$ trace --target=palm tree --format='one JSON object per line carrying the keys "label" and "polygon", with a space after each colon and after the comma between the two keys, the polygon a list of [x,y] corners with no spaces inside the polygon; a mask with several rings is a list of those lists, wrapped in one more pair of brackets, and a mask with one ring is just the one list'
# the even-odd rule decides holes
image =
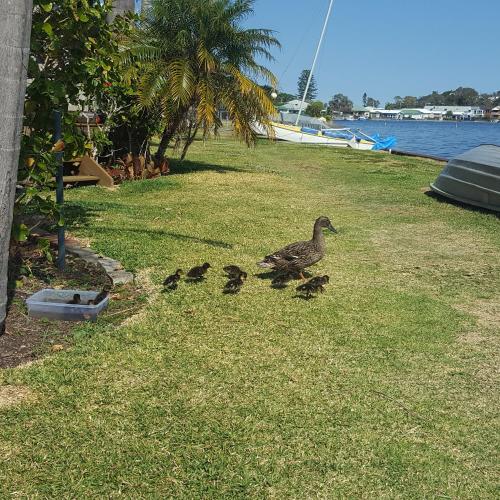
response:
{"label": "palm tree", "polygon": [[11,228],[20,149],[24,100],[26,84],[26,69],[28,65],[32,10],[32,0],[0,0],[0,9],[3,18],[0,33],[0,59],[2,71],[0,73],[0,116],[4,119],[0,129],[0,335],[3,330],[5,321],[7,298],[7,272],[10,234]]}
{"label": "palm tree", "polygon": [[167,147],[180,132],[184,133],[184,155],[198,130],[202,131],[205,136],[212,131],[216,133],[221,124],[217,113],[222,107],[226,110],[238,136],[250,144],[256,139],[251,125],[255,120],[267,124],[276,110],[263,88],[253,80],[259,77],[275,87],[276,79],[271,72],[256,61],[257,56],[272,61],[270,49],[279,45],[272,31],[264,29],[244,29],[240,23],[252,13],[253,0],[152,0],[150,9],[146,12],[136,40],[129,44],[128,52],[146,63],[145,75],[140,86],[140,99],[143,106],[160,109],[164,119],[164,126],[155,160],[156,165],[162,164]]}

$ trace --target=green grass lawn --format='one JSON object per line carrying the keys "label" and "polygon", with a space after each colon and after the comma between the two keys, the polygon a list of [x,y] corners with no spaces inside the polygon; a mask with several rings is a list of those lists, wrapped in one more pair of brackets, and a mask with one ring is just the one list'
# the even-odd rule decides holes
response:
{"label": "green grass lawn", "polygon": [[[498,498],[498,344],[500,321],[500,219],[490,214],[445,203],[422,193],[442,167],[437,163],[382,154],[263,143],[250,150],[229,139],[194,144],[188,163],[175,165],[174,174],[160,179],[125,184],[113,192],[90,188],[67,191],[71,233],[90,239],[93,247],[135,271],[148,299],[146,305],[117,328],[104,321],[78,327],[72,348],[33,365],[0,373],[0,385],[14,384],[31,394],[23,404],[0,409],[0,498],[164,498],[168,497],[203,498],[269,497],[274,498]],[[296,297],[295,283],[283,290],[271,289],[254,262],[286,243],[310,237],[313,221],[320,215],[328,215],[340,233],[326,235],[327,255],[311,272],[331,275],[327,292],[308,302]],[[195,286],[182,283],[174,294],[161,293],[161,281],[178,267],[186,268],[206,261],[212,263],[206,282]],[[223,295],[222,265],[237,263],[250,272],[248,281],[238,296]]]}

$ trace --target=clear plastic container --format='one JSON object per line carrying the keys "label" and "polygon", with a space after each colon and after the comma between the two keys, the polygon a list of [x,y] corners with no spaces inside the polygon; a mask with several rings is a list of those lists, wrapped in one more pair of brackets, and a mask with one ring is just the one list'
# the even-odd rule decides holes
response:
{"label": "clear plastic container", "polygon": [[[108,306],[109,300],[109,295],[99,303],[95,305],[83,305],[90,300],[95,299],[99,292],[76,290],[42,289],[31,296],[26,300],[29,317],[51,319],[69,321],[96,321],[98,314]],[[83,304],[68,304],[73,298],[75,294],[79,294]]]}

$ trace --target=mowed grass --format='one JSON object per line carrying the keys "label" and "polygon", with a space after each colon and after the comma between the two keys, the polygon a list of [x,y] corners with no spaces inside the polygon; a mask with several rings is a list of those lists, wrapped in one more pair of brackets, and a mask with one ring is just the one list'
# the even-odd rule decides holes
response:
{"label": "mowed grass", "polygon": [[[18,385],[32,394],[25,403],[0,410],[0,497],[5,498],[170,498],[498,498],[498,335],[500,327],[500,230],[497,216],[445,203],[422,193],[442,167],[434,162],[372,153],[264,143],[251,150],[228,138],[194,145],[188,162],[174,165],[173,176],[127,184],[112,192],[94,188],[67,191],[72,233],[91,239],[92,246],[136,271],[148,304],[118,327],[101,322],[77,328],[73,348],[34,365],[0,373],[0,385]],[[308,301],[296,298],[295,283],[283,290],[272,290],[255,265],[257,259],[289,242],[310,237],[313,221],[320,215],[329,215],[340,234],[326,234],[327,256],[310,271],[331,276],[326,293]],[[212,264],[206,281],[195,286],[182,282],[175,293],[161,293],[161,281],[178,267],[186,268],[206,261]],[[249,279],[238,296],[223,295],[222,265],[237,263],[249,271]]]}

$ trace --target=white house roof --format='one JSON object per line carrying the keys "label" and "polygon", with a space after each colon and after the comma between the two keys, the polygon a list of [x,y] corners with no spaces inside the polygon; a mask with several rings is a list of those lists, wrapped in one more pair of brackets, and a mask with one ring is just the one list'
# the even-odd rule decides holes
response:
{"label": "white house roof", "polygon": [[389,110],[385,109],[373,109],[372,108],[371,113],[378,114],[382,115],[397,114],[401,111],[400,110],[394,109]]}
{"label": "white house roof", "polygon": [[427,110],[440,112],[444,112],[451,111],[455,113],[461,113],[468,112],[472,110],[480,109],[479,107],[475,106],[442,106],[426,105],[425,108]]}
{"label": "white house roof", "polygon": [[[281,109],[293,110],[297,110],[298,112],[299,108],[300,110],[301,100],[296,99],[291,101],[290,101],[278,107]],[[303,109],[305,110],[309,104],[307,101],[304,104]]]}

